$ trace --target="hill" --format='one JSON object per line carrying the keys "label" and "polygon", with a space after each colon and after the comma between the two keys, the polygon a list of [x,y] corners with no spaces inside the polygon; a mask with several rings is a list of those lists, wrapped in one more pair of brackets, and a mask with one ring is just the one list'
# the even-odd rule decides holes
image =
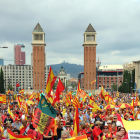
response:
{"label": "hill", "polygon": [[[58,64],[53,64],[51,65],[52,69],[53,70],[55,75],[59,72],[57,71],[61,71],[60,70],[63,65],[63,69],[67,72],[65,73],[70,74],[71,77],[77,78],[78,77],[78,73],[85,71],[84,70],[84,66],[82,65],[72,64],[65,62]],[[49,64],[48,66],[50,66]]]}

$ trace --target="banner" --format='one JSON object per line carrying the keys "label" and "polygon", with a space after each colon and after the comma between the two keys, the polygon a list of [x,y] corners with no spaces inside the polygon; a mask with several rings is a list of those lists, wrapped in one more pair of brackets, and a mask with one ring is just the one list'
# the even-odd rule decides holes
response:
{"label": "banner", "polygon": [[128,139],[131,140],[140,140],[140,130],[132,130],[128,131]]}

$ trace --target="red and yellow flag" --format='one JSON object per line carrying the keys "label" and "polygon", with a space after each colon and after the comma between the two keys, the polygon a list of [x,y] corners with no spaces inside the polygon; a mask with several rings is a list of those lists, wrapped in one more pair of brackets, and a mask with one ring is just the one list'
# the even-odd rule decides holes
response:
{"label": "red and yellow flag", "polygon": [[80,108],[80,104],[78,99],[76,95],[73,101],[73,106],[76,108]]}
{"label": "red and yellow flag", "polygon": [[24,94],[24,89],[22,89],[18,92],[21,94]]}
{"label": "red and yellow flag", "polygon": [[96,79],[94,79],[91,83],[91,84],[96,83]]}
{"label": "red and yellow flag", "polygon": [[86,135],[81,135],[83,136],[72,137],[64,140],[88,140]]}
{"label": "red and yellow flag", "polygon": [[22,102],[21,98],[18,96],[18,104],[19,108],[21,108]]}
{"label": "red and yellow flag", "polygon": [[34,137],[33,136],[29,136],[17,135],[15,134],[7,128],[7,129],[9,136],[10,140],[30,140]]}
{"label": "red and yellow flag", "polygon": [[47,81],[46,86],[46,92],[49,97],[51,93],[51,91],[56,80],[57,76],[55,76],[51,68],[51,65],[50,68]]}
{"label": "red and yellow flag", "polygon": [[80,83],[80,79],[78,82],[77,92],[78,94],[81,93]]}
{"label": "red and yellow flag", "polygon": [[2,95],[1,93],[0,98],[0,103],[5,104],[6,104],[6,95]]}
{"label": "red and yellow flag", "polygon": [[10,116],[13,120],[14,122],[16,117],[15,116],[11,111],[9,105],[8,107],[8,112],[10,115]]}
{"label": "red and yellow flag", "polygon": [[74,124],[73,122],[74,126],[74,131],[76,136],[78,136],[79,130],[79,117],[78,108],[76,108],[74,120]]}
{"label": "red and yellow flag", "polygon": [[71,105],[71,102],[67,94],[66,97],[66,102],[65,100],[66,106]]}
{"label": "red and yellow flag", "polygon": [[29,97],[29,100],[33,100],[35,97],[34,91]]}

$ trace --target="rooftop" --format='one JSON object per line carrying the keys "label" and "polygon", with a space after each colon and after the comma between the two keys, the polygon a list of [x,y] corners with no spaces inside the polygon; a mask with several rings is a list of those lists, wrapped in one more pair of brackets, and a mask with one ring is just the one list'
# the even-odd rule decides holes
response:
{"label": "rooftop", "polygon": [[44,32],[42,28],[39,23],[38,23],[34,29],[33,32]]}
{"label": "rooftop", "polygon": [[85,32],[96,32],[92,25],[90,23]]}
{"label": "rooftop", "polygon": [[111,70],[123,70],[123,66],[121,65],[102,65],[104,66],[100,66],[99,69],[100,70],[108,71]]}

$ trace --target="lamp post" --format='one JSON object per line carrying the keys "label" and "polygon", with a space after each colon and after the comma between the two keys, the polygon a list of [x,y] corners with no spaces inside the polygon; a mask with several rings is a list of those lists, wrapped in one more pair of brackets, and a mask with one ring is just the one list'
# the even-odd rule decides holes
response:
{"label": "lamp post", "polygon": [[1,48],[9,48],[7,47],[0,47]]}
{"label": "lamp post", "polygon": [[[19,60],[21,61],[15,61],[15,63],[14,62],[15,73],[15,78],[16,76],[16,67],[15,69],[16,64],[15,64],[17,62],[23,62],[23,60]],[[15,92],[16,90],[16,83],[15,85]]]}
{"label": "lamp post", "polygon": [[126,93],[127,91],[127,78],[125,82],[126,88]]}
{"label": "lamp post", "polygon": [[132,93],[132,72],[131,74],[131,95]]}

